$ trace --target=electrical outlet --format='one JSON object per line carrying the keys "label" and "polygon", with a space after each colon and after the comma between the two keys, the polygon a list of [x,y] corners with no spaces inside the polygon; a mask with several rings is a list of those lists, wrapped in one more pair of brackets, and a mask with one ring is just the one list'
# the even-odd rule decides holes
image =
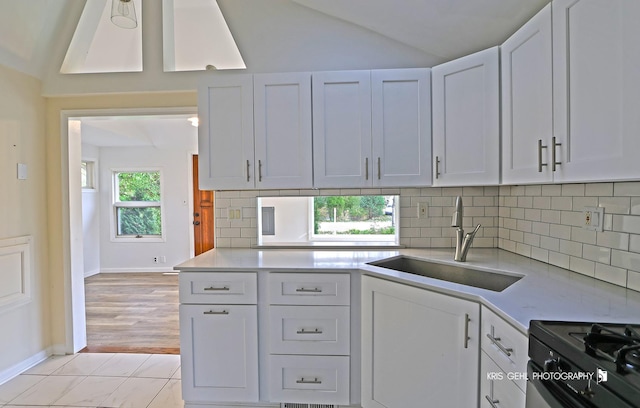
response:
{"label": "electrical outlet", "polygon": [[600,207],[584,207],[583,210],[582,225],[584,229],[595,231],[603,231],[604,215],[604,208]]}
{"label": "electrical outlet", "polygon": [[158,257],[153,257],[153,263],[158,263]]}
{"label": "electrical outlet", "polygon": [[425,202],[419,202],[417,206],[417,217],[420,218],[427,218],[428,214],[428,204]]}

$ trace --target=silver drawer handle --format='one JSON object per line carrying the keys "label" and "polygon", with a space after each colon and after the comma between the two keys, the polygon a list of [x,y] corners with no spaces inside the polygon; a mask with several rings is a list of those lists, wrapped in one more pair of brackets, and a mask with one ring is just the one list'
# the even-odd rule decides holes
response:
{"label": "silver drawer handle", "polygon": [[498,408],[497,404],[499,403],[499,400],[495,400],[488,395],[485,395],[486,400],[488,401],[492,408]]}
{"label": "silver drawer handle", "polygon": [[305,380],[305,378],[301,378],[301,379],[296,381],[296,383],[301,384],[322,384],[322,381],[318,380],[318,378],[314,378],[313,380]]}
{"label": "silver drawer handle", "polygon": [[228,291],[231,289],[227,286],[221,287],[215,287],[212,286],[204,288],[204,291]]}
{"label": "silver drawer handle", "polygon": [[211,310],[203,312],[203,314],[208,315],[229,315],[229,311],[228,310],[216,311]]}
{"label": "silver drawer handle", "polygon": [[298,288],[297,287],[296,292],[311,293],[321,293],[323,289],[319,288],[307,288],[301,287],[303,288]]}
{"label": "silver drawer handle", "polygon": [[513,352],[513,348],[508,348],[501,344],[500,341],[501,340],[499,337],[495,337],[489,333],[487,333],[487,336],[493,344],[494,344],[507,356],[511,356],[512,352]]}
{"label": "silver drawer handle", "polygon": [[297,334],[322,334],[323,332],[323,331],[317,328],[313,330],[311,330],[301,329],[297,331]]}

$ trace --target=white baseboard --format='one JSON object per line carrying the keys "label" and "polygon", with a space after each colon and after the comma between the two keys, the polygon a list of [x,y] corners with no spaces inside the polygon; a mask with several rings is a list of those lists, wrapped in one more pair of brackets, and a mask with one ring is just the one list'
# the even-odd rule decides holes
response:
{"label": "white baseboard", "polygon": [[86,278],[100,273],[101,272],[99,268],[91,271],[85,271],[84,276]]}
{"label": "white baseboard", "polygon": [[48,358],[52,354],[50,350],[46,349],[48,350],[43,350],[28,358],[0,372],[0,385],[10,380],[32,367],[38,364]]}
{"label": "white baseboard", "polygon": [[144,273],[157,272],[161,273],[168,272],[176,272],[172,267],[153,267],[149,268],[104,268],[100,270],[100,273]]}

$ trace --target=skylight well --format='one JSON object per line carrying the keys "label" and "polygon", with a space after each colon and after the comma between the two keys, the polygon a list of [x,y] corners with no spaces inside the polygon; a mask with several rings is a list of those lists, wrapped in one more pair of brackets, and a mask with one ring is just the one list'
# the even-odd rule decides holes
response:
{"label": "skylight well", "polygon": [[[87,0],[60,71],[66,74],[83,73],[139,72],[143,71],[143,52],[142,41],[144,13],[141,0]],[[245,69],[246,67],[216,0],[162,0],[162,22],[147,19],[146,24],[162,24],[162,38],[146,43],[158,47],[162,46],[163,54],[163,68],[164,72],[185,71],[196,71],[210,69]],[[129,27],[114,24],[112,18],[113,10],[124,9],[135,14],[137,25]],[[156,4],[145,3],[150,8]]]}

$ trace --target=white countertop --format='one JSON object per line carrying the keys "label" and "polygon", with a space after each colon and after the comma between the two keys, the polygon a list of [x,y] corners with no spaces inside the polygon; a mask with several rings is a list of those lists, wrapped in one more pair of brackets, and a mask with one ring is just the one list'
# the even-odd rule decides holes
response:
{"label": "white countertop", "polygon": [[[300,271],[359,270],[364,274],[401,282],[480,302],[509,321],[516,327],[526,333],[530,320],[559,320],[613,323],[640,323],[640,292],[633,291],[502,250],[472,248],[464,264],[453,261],[453,249],[346,250],[276,249],[214,249],[174,267],[182,271],[228,271],[251,270],[281,271],[292,270]],[[511,274],[523,275],[523,278],[501,292],[492,291],[373,266],[366,263],[399,255],[404,255],[439,262]]]}

